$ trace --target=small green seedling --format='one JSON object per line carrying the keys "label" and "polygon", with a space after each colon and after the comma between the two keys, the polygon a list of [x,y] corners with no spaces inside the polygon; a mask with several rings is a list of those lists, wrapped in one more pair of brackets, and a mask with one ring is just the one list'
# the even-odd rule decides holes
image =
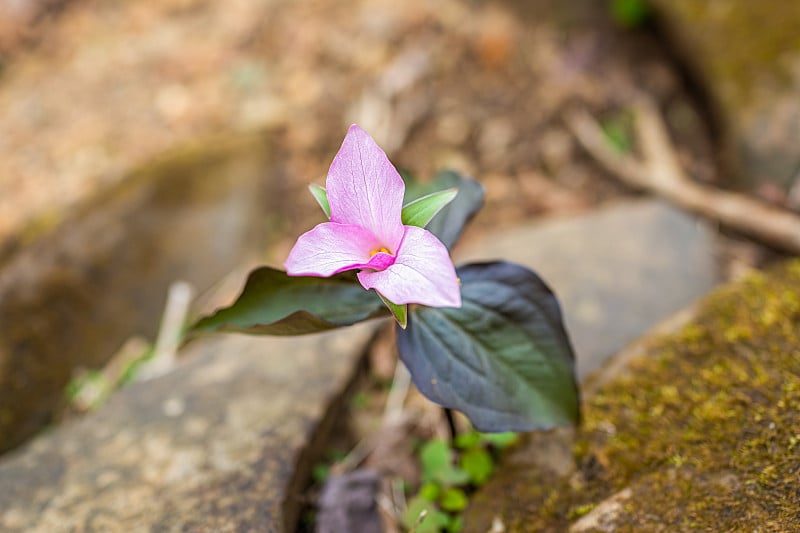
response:
{"label": "small green seedling", "polygon": [[452,446],[442,439],[433,439],[423,444],[419,451],[423,483],[416,494],[410,498],[402,520],[404,526],[415,533],[435,533],[442,532],[455,533],[463,530],[463,520],[462,513],[468,505],[470,493],[487,482],[495,468],[496,452],[514,443],[518,437],[516,433],[498,433],[486,434],[470,431],[456,437]]}

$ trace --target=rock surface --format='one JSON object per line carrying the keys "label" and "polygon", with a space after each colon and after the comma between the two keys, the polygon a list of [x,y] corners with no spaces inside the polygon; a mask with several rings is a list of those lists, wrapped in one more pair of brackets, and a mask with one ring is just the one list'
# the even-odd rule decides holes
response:
{"label": "rock surface", "polygon": [[654,0],[679,50],[709,94],[723,129],[725,147],[728,152],[727,171],[742,175],[751,183],[776,183],[786,188],[800,177],[800,148],[795,141],[800,133],[800,40],[797,29],[800,24],[800,3],[777,0],[731,0],[711,2],[704,0]]}
{"label": "rock surface", "polygon": [[584,424],[575,437],[566,432],[534,435],[499,467],[497,474],[476,496],[465,518],[467,532],[484,533],[492,522],[500,520],[508,533],[560,531],[795,531],[800,523],[800,487],[797,483],[800,431],[800,263],[797,259],[766,273],[755,273],[736,284],[718,289],[697,307],[690,322],[668,336],[654,335],[644,341],[645,350],[638,356],[626,358],[621,371],[605,382],[596,381],[585,399]]}
{"label": "rock surface", "polygon": [[133,173],[121,185],[98,198],[76,216],[0,264],[0,452],[9,449],[49,422],[63,398],[65,387],[75,367],[101,367],[132,334],[153,339],[171,282],[185,280],[202,292],[247,258],[264,247],[266,226],[260,223],[268,194],[279,195],[279,183],[268,183],[270,145],[264,136],[255,134],[211,139],[204,143],[178,150]]}
{"label": "rock surface", "polygon": [[99,411],[41,437],[0,461],[0,529],[7,532],[101,531],[105,532],[172,531],[293,531],[297,521],[301,490],[315,458],[314,444],[331,431],[331,419],[322,417],[349,381],[373,327],[367,324],[344,330],[301,338],[263,338],[227,335],[189,345],[190,358],[172,374],[124,389]]}
{"label": "rock surface", "polygon": [[598,368],[603,361],[668,316],[706,294],[718,281],[712,233],[706,224],[666,204],[651,200],[621,203],[586,215],[535,223],[491,238],[457,255],[459,262],[504,258],[527,266],[540,274],[559,297],[577,357],[579,379]]}

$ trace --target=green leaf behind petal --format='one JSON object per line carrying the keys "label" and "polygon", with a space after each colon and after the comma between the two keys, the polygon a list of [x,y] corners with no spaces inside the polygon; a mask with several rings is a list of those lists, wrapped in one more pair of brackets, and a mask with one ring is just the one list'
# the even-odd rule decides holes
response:
{"label": "green leaf behind petal", "polygon": [[404,175],[406,186],[404,201],[406,205],[415,200],[434,192],[455,188],[458,192],[457,196],[448,204],[444,206],[434,218],[426,225],[426,229],[438,237],[451,250],[462,233],[466,225],[482,206],[485,194],[482,185],[473,179],[467,178],[453,171],[443,171],[436,175],[430,182],[422,183],[415,180],[408,175]]}
{"label": "green leaf behind petal", "polygon": [[574,356],[564,328],[558,303],[550,290],[534,273],[518,265],[503,262],[464,265],[456,270],[462,282],[462,307],[457,309],[415,306],[411,309],[407,329],[398,331],[398,346],[401,358],[409,369],[415,384],[426,397],[443,406],[462,410],[480,432],[527,431],[577,423],[579,416],[579,397],[574,375]]}
{"label": "green leaf behind petal", "polygon": [[351,274],[344,274],[329,278],[307,277],[289,277],[285,272],[268,267],[261,267],[251,272],[240,296],[230,307],[220,309],[211,315],[201,319],[191,327],[190,333],[222,331],[275,335],[299,335],[318,332],[353,324],[370,318],[388,315],[386,308],[374,292],[365,290]]}
{"label": "green leaf behind petal", "polygon": [[330,208],[326,190],[324,187],[314,184],[309,185],[309,189],[312,194],[317,202],[323,210],[329,220],[330,218]]}
{"label": "green leaf behind petal", "polygon": [[438,213],[455,198],[458,192],[457,189],[451,188],[424,196],[405,205],[402,210],[402,223],[405,225],[416,226],[424,228],[431,220]]}

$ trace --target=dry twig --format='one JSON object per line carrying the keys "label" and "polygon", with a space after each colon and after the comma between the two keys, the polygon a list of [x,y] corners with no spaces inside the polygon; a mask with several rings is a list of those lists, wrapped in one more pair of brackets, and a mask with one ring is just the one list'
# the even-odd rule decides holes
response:
{"label": "dry twig", "polygon": [[578,141],[599,163],[625,183],[635,188],[655,193],[691,211],[713,219],[727,227],[789,252],[800,255],[800,217],[788,211],[765,204],[744,195],[720,190],[700,184],[690,179],[681,168],[676,158],[663,121],[653,102],[643,98],[634,105],[634,118],[637,138],[642,152],[642,159],[618,153],[611,148],[599,124],[585,110],[576,110],[566,115],[566,122]]}
{"label": "dry twig", "polygon": [[386,425],[394,423],[403,416],[403,406],[409,391],[411,380],[411,376],[405,365],[398,359],[396,363],[394,376],[391,388],[386,403],[383,422]]}
{"label": "dry twig", "polygon": [[175,367],[177,360],[177,351],[180,344],[182,332],[188,312],[194,290],[187,282],[177,281],[170,286],[168,293],[166,306],[155,345],[153,357],[142,367],[137,378],[142,382],[162,375],[170,371]]}

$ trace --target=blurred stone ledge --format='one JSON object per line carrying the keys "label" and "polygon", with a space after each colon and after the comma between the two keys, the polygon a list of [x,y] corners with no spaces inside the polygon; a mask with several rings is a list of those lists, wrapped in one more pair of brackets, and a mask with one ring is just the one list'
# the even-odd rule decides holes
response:
{"label": "blurred stone ledge", "polygon": [[119,184],[88,199],[76,213],[0,262],[0,452],[10,449],[53,420],[63,400],[65,388],[75,368],[101,368],[131,335],[154,338],[170,284],[179,279],[203,292],[245,261],[263,253],[269,234],[264,212],[273,204],[279,206],[271,214],[273,222],[283,216],[282,201],[284,180],[274,179],[269,138],[265,133],[216,135],[169,151],[127,175]]}
{"label": "blurred stone ledge", "polygon": [[0,530],[11,532],[101,531],[105,532],[172,531],[294,531],[302,502],[299,495],[320,452],[318,446],[330,437],[335,406],[352,378],[375,325],[363,324],[352,328],[299,338],[249,337],[236,334],[196,340],[187,347],[179,367],[168,375],[124,388],[98,411],[46,434],[5,457],[0,464]]}
{"label": "blurred stone ledge", "polygon": [[651,198],[614,203],[579,216],[556,217],[535,221],[490,237],[472,247],[456,251],[457,262],[504,259],[522,264],[537,272],[553,290],[559,299],[577,358],[577,372],[580,380],[602,366],[607,359],[655,325],[707,293],[719,282],[714,233],[709,224],[666,203]]}

